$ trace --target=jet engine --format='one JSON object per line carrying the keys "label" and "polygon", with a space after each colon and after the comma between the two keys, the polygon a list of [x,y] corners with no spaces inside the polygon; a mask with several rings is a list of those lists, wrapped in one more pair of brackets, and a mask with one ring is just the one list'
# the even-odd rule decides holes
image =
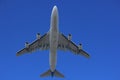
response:
{"label": "jet engine", "polygon": [[40,39],[40,33],[37,33],[36,37],[38,38],[36,39]]}
{"label": "jet engine", "polygon": [[71,40],[72,39],[72,35],[70,33],[68,36],[68,40]]}
{"label": "jet engine", "polygon": [[79,44],[78,47],[80,49],[82,49],[82,44]]}
{"label": "jet engine", "polygon": [[29,43],[27,41],[25,44],[26,49],[27,48],[29,48]]}

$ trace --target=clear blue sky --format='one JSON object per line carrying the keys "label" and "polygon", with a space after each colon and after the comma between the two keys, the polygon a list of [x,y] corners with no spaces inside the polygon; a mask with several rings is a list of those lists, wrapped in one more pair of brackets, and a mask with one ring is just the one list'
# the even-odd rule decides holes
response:
{"label": "clear blue sky", "polygon": [[[120,80],[120,1],[118,0],[63,0],[0,0],[0,80],[56,80],[54,79],[61,80]],[[65,75],[65,79],[54,78],[52,79],[51,77],[45,78],[40,78],[39,75],[45,71],[49,69],[49,51],[37,51],[32,54],[27,54],[22,56],[16,57],[16,52],[24,47],[24,44],[26,41],[31,42],[35,40],[36,38],[36,33],[40,32],[42,35],[48,31],[50,26],[50,17],[52,9],[54,5],[57,5],[59,12],[59,16],[60,20],[59,28],[60,32],[64,33],[67,36],[70,32],[72,35],[72,40],[77,44],[82,43],[83,45],[83,49],[88,52],[91,56],[91,58],[87,59],[82,56],[77,56],[68,51],[64,52],[65,51],[58,51],[58,56],[57,65],[56,69]]]}

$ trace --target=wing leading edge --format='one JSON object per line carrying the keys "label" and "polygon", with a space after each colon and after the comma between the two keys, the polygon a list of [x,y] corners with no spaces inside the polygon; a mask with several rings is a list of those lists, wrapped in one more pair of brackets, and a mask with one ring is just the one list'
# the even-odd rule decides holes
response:
{"label": "wing leading edge", "polygon": [[48,33],[44,34],[44,35],[40,37],[41,38],[34,41],[34,42],[28,45],[28,47],[23,48],[23,49],[17,52],[16,56],[19,56],[26,53],[30,53],[38,49],[45,50],[49,49],[49,33]]}
{"label": "wing leading edge", "polygon": [[58,47],[58,49],[63,50],[69,50],[73,52],[75,54],[79,54],[84,56],[88,58],[91,56],[88,54],[88,53],[81,49],[79,49],[79,47],[70,40],[68,40],[68,38],[62,34],[59,34]]}

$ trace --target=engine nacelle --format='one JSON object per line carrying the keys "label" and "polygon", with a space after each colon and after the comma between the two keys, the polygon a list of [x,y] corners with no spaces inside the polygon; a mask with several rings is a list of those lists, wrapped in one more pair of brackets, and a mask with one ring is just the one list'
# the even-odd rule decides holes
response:
{"label": "engine nacelle", "polygon": [[82,44],[79,44],[78,47],[80,49],[82,49]]}
{"label": "engine nacelle", "polygon": [[25,44],[26,49],[27,48],[29,48],[29,43],[27,41]]}
{"label": "engine nacelle", "polygon": [[37,33],[36,37],[38,38],[36,39],[40,39],[40,33]]}
{"label": "engine nacelle", "polygon": [[72,35],[70,33],[68,36],[68,40],[71,40],[72,39]]}

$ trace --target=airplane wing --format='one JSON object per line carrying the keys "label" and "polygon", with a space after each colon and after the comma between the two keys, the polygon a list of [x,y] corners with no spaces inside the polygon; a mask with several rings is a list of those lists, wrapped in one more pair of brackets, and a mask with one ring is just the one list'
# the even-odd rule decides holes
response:
{"label": "airplane wing", "polygon": [[21,55],[25,53],[30,53],[38,49],[45,50],[49,49],[49,33],[48,33],[44,34],[44,35],[40,37],[41,38],[36,40],[32,43],[28,45],[30,46],[24,48],[21,50],[17,52],[16,56],[17,56]]}
{"label": "airplane wing", "polygon": [[81,49],[79,49],[79,47],[70,40],[68,40],[68,38],[62,34],[59,34],[58,47],[58,49],[63,50],[69,50],[73,52],[75,54],[79,54],[84,56],[88,58],[91,56],[88,54],[88,53]]}

